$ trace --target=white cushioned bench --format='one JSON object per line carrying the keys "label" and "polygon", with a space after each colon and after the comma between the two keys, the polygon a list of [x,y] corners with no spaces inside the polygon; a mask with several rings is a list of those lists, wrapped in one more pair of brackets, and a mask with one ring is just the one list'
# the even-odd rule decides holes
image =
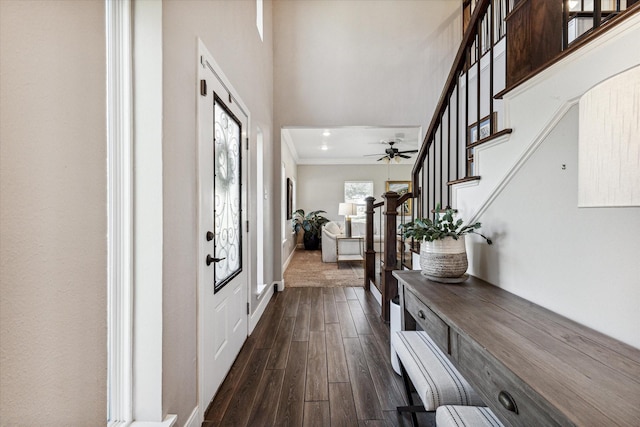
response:
{"label": "white cushioned bench", "polygon": [[[483,402],[473,389],[452,364],[447,357],[424,331],[400,331],[392,334],[391,341],[400,361],[410,407],[398,407],[398,411],[418,412],[423,411],[435,411],[438,407],[446,405],[461,405],[484,406]],[[410,380],[422,402],[423,406],[414,406],[409,384],[406,379]],[[417,424],[417,417],[412,413],[412,421]]]}
{"label": "white cushioned bench", "polygon": [[449,405],[439,407],[436,411],[436,427],[503,427],[503,425],[489,408],[485,407],[463,406],[458,406]]}

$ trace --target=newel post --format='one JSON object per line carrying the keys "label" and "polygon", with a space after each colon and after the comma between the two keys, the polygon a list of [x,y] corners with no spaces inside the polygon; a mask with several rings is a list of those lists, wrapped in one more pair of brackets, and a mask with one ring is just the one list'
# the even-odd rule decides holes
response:
{"label": "newel post", "polygon": [[397,261],[397,247],[396,243],[397,227],[397,203],[399,195],[393,191],[382,194],[385,201],[384,212],[384,264],[382,274],[382,287],[381,291],[382,295],[382,319],[387,323],[390,319],[390,308],[389,303],[397,295],[397,279],[391,274],[396,269]]}
{"label": "newel post", "polygon": [[364,287],[366,291],[370,290],[370,281],[375,279],[375,262],[374,239],[374,197],[370,196],[366,198],[365,197],[366,207],[365,213],[366,217],[365,250],[365,263],[364,267],[365,271],[364,278]]}

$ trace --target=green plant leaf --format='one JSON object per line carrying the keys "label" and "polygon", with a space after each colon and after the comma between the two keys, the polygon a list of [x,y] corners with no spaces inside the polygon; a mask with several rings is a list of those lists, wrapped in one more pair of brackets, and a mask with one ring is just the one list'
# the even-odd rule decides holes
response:
{"label": "green plant leaf", "polygon": [[[479,235],[486,240],[489,245],[493,242],[485,236],[475,231],[481,227],[481,223],[477,222],[473,224],[463,225],[463,219],[454,219],[455,211],[452,209],[447,209],[441,216],[437,215],[434,221],[429,218],[417,218],[410,222],[400,226],[405,238],[412,238],[419,241],[432,241],[451,237],[457,240],[460,236],[471,233]],[[439,203],[435,208],[439,211]]]}

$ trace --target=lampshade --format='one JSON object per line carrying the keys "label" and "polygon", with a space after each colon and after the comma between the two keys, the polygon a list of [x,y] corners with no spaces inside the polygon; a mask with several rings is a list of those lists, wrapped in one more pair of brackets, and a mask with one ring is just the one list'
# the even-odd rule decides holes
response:
{"label": "lampshade", "polygon": [[338,215],[348,216],[349,215],[354,215],[356,210],[356,205],[353,203],[339,203],[339,210]]}

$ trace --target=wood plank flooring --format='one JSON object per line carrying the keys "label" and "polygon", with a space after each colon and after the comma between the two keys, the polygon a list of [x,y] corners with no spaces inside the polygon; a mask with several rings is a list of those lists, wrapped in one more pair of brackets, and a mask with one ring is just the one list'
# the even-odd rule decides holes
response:
{"label": "wood plank flooring", "polygon": [[380,309],[371,294],[362,288],[288,288],[282,292],[275,294],[253,333],[246,341],[237,359],[206,414],[203,427],[230,426],[410,426],[409,416],[397,414],[396,406],[406,405],[401,378],[392,371],[389,352],[389,328],[379,317]]}

